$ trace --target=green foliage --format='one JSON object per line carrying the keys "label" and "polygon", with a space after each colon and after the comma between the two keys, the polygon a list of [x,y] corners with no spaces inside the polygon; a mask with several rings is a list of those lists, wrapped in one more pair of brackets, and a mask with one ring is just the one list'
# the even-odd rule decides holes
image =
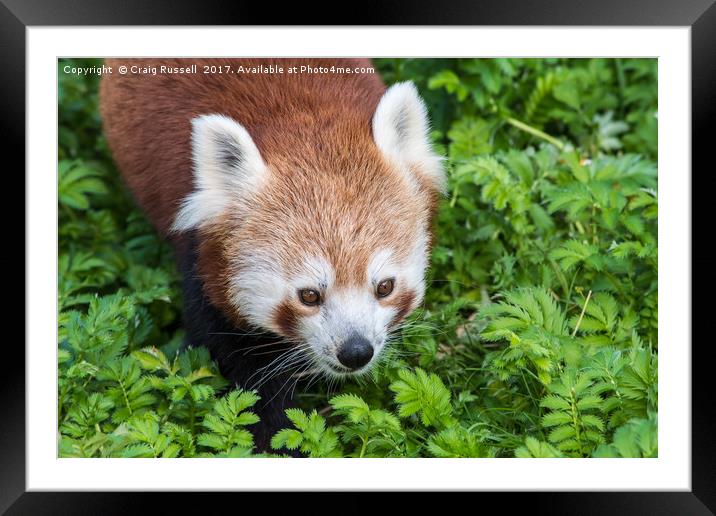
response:
{"label": "green foliage", "polygon": [[287,409],[286,414],[296,429],[285,429],[280,431],[272,438],[271,443],[272,448],[277,449],[286,448],[290,450],[300,449],[307,457],[336,457],[341,456],[338,447],[338,438],[334,429],[326,427],[325,419],[314,410],[309,415],[299,409]]}
{"label": "green foliage", "polygon": [[223,398],[215,402],[213,412],[206,415],[203,420],[202,424],[208,431],[198,435],[197,440],[198,444],[232,456],[249,455],[253,446],[253,435],[243,427],[256,423],[260,420],[254,413],[246,410],[258,401],[258,396],[251,392],[245,392],[233,391]]}
{"label": "green foliage", "polygon": [[569,338],[565,316],[549,293],[542,289],[529,288],[505,293],[505,300],[485,307],[480,312],[480,316],[487,319],[487,324],[481,335],[482,339],[489,341],[508,341],[508,345],[504,350],[489,356],[489,365],[503,381],[524,371],[532,371],[543,384],[548,385],[562,351],[563,345],[568,345]]}
{"label": "green foliage", "polygon": [[405,369],[398,370],[399,380],[392,383],[389,388],[395,393],[395,400],[399,407],[398,414],[402,417],[407,417],[419,413],[421,423],[426,427],[431,426],[438,428],[446,427],[453,423],[451,415],[450,393],[436,374],[429,375],[421,369],[417,369],[413,372]]}
{"label": "green foliage", "polygon": [[400,456],[403,449],[402,445],[404,440],[399,419],[388,411],[377,409],[370,409],[367,403],[359,397],[353,394],[345,394],[334,397],[329,401],[334,410],[334,414],[343,418],[344,424],[336,426],[343,442],[347,444],[354,443],[358,457],[376,457],[396,455]]}
{"label": "green foliage", "polygon": [[515,450],[515,457],[520,458],[560,458],[565,456],[561,452],[546,442],[539,441],[532,437],[527,437],[525,440],[525,445],[520,447]]}
{"label": "green foliage", "polygon": [[[298,391],[299,408],[287,410],[291,425],[274,435],[271,443],[276,455],[297,450],[312,457],[657,457],[658,337],[657,61],[653,59],[509,59],[378,59],[374,62],[387,83],[414,80],[429,107],[435,148],[446,156],[449,194],[439,207],[426,301],[395,336],[382,363],[368,378],[340,385],[336,394],[323,382]],[[98,77],[65,75],[59,62],[58,256],[58,400],[59,456],[67,457],[256,457],[249,426],[258,420],[251,409],[258,400],[253,392],[229,391],[204,347],[182,347],[180,284],[170,250],[135,208],[120,181],[102,135],[97,107]]]}
{"label": "green foliage", "polygon": [[549,430],[548,439],[558,450],[580,456],[588,454],[596,444],[600,443],[605,426],[599,414],[603,401],[594,389],[589,375],[577,371],[573,368],[568,368],[560,376],[559,380],[551,384],[548,388],[549,393],[540,401],[540,406],[549,410],[542,417],[541,423],[543,428]]}
{"label": "green foliage", "polygon": [[593,456],[602,458],[613,457],[640,458],[650,458],[657,457],[658,442],[656,421],[652,419],[647,420],[643,419],[633,419],[619,428],[614,434],[612,443],[605,445],[600,445],[595,451]]}

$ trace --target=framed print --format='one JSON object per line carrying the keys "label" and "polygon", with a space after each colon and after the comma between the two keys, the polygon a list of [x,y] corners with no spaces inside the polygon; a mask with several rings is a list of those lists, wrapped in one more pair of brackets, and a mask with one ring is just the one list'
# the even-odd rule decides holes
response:
{"label": "framed print", "polygon": [[[275,26],[257,26],[238,9],[230,26],[214,27],[215,11],[179,3],[169,17],[156,6],[116,11],[112,21],[95,4],[58,10],[6,3],[2,46],[9,78],[4,99],[10,151],[24,146],[27,197],[26,340],[25,359],[25,388],[16,367],[7,375],[4,504],[11,514],[38,513],[78,501],[62,491],[548,491],[552,512],[629,512],[709,514],[714,507],[713,424],[708,409],[707,364],[691,332],[691,223],[709,219],[690,217],[692,165],[700,166],[712,107],[714,6],[702,1],[684,7],[623,5],[523,8],[509,19],[498,5],[411,10],[405,27],[393,26],[398,13],[360,14],[359,26]],[[121,494],[94,494],[90,502],[97,511],[123,507]]]}

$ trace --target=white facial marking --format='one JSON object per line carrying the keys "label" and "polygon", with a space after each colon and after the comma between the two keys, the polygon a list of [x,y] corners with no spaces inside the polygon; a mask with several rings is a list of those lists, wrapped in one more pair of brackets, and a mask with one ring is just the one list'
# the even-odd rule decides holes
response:
{"label": "white facial marking", "polygon": [[[236,309],[254,325],[277,331],[275,317],[277,307],[289,300],[298,303],[298,290],[307,288],[316,289],[321,293],[322,303],[309,315],[299,316],[297,330],[301,341],[310,348],[316,366],[327,375],[340,377],[350,374],[363,374],[371,368],[382,352],[398,309],[378,299],[375,293],[376,286],[385,279],[395,278],[394,296],[407,290],[415,293],[412,309],[421,302],[425,291],[424,276],[428,257],[427,234],[423,228],[419,233],[406,259],[399,262],[393,250],[386,248],[377,250],[369,260],[363,284],[341,288],[334,285],[336,273],[328,261],[318,256],[306,258],[300,270],[290,275],[280,269],[280,265],[271,254],[254,252],[236,264],[241,272],[231,281],[232,299]],[[373,357],[366,365],[351,373],[341,364],[338,355],[342,345],[354,333],[366,339],[372,345]]]}
{"label": "white facial marking", "polygon": [[428,235],[426,229],[421,229],[418,235],[402,270],[402,274],[407,284],[416,294],[414,302],[416,306],[422,302],[425,291],[425,272],[428,266],[429,255],[428,242]]}
{"label": "white facial marking", "polygon": [[232,293],[230,297],[234,306],[251,324],[260,327],[273,329],[274,323],[272,318],[275,308],[280,305],[290,292],[290,286],[277,266],[275,261],[267,256],[263,257],[256,254],[242,264],[241,272],[233,278],[230,286]]}
{"label": "white facial marking", "polygon": [[374,253],[369,262],[366,273],[368,282],[376,284],[382,280],[392,277],[395,277],[396,265],[392,260],[393,256],[393,252],[389,249],[382,249]]}
{"label": "white facial marking", "polygon": [[276,330],[274,318],[276,308],[288,299],[296,297],[298,290],[305,288],[316,288],[323,293],[333,285],[334,273],[329,263],[324,258],[312,257],[307,259],[301,272],[291,278],[282,270],[275,258],[267,253],[254,252],[250,255],[234,264],[241,272],[234,277],[231,284],[231,299],[236,309],[253,325],[269,329]]}
{"label": "white facial marking", "polygon": [[423,174],[428,178],[435,189],[444,194],[446,187],[446,181],[441,158],[432,151],[429,135],[429,126],[426,107],[412,81],[393,84],[381,98],[373,118],[373,134],[376,144],[385,155],[405,172],[409,180],[415,182],[414,173]]}
{"label": "white facial marking", "polygon": [[172,231],[182,231],[205,225],[215,219],[232,205],[239,209],[244,202],[261,187],[266,175],[266,166],[251,137],[244,127],[232,119],[222,115],[212,114],[197,117],[192,120],[192,145],[194,168],[195,190],[184,199],[172,226]]}
{"label": "white facial marking", "polygon": [[[318,367],[330,376],[342,376],[337,370],[344,370],[337,356],[346,339],[352,335],[357,334],[367,339],[373,348],[373,358],[354,375],[369,370],[384,348],[391,324],[397,312],[396,308],[380,302],[374,293],[378,283],[389,278],[395,278],[395,292],[391,295],[396,295],[400,292],[411,291],[415,293],[413,307],[420,303],[425,291],[424,274],[427,263],[427,233],[421,231],[407,259],[400,264],[395,258],[394,252],[387,248],[376,251],[370,259],[366,272],[364,285],[341,289],[331,288],[334,273],[325,261],[318,268],[315,262],[305,268],[309,270],[321,270],[321,274],[313,277],[328,277],[325,299],[317,314],[301,318],[299,329],[301,336],[310,346],[318,360]],[[314,289],[320,287],[316,282]],[[313,286],[305,283],[304,287]]]}
{"label": "white facial marking", "polygon": [[325,292],[333,285],[335,274],[332,267],[325,259],[316,256],[308,258],[304,262],[303,270],[297,275],[291,278],[291,283],[295,290],[306,288],[313,288],[317,289],[321,292]]}

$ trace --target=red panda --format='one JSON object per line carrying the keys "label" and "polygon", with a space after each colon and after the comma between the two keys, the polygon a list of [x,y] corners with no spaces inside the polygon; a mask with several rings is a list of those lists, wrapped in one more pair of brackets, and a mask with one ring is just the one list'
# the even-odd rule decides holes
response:
{"label": "red panda", "polygon": [[[254,429],[257,449],[266,449],[272,433],[286,424],[283,408],[288,373],[321,373],[332,378],[359,375],[371,369],[402,320],[421,303],[425,291],[424,274],[432,241],[431,222],[445,179],[440,157],[431,148],[426,107],[410,81],[386,88],[367,59],[108,59],[114,73],[104,75],[100,87],[100,112],[109,149],[132,195],[159,232],[173,244],[184,279],[184,323],[190,344],[207,346],[225,378],[244,389],[256,389],[262,399],[256,409],[262,420]],[[197,64],[195,73],[157,75],[131,72],[161,66],[190,68]],[[359,73],[286,73],[290,68],[348,68]],[[261,67],[283,68],[284,73],[236,72]],[[262,350],[275,344],[283,353]],[[205,66],[225,73],[202,73]],[[124,75],[116,73],[122,64],[130,71]]]}

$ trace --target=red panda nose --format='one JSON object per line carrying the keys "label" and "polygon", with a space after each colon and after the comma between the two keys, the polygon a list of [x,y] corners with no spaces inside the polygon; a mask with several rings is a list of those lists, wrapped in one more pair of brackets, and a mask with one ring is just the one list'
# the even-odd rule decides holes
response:
{"label": "red panda nose", "polygon": [[350,369],[355,370],[367,364],[371,359],[373,355],[373,347],[367,339],[357,333],[353,333],[344,341],[337,354],[337,357],[341,364]]}

